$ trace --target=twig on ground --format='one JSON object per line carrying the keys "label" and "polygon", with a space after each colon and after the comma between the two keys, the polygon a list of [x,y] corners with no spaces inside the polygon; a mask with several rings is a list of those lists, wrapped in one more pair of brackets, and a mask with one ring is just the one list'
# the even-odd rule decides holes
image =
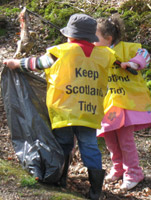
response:
{"label": "twig on ground", "polygon": [[150,10],[151,10],[151,7],[148,3],[147,5]]}
{"label": "twig on ground", "polygon": [[144,135],[144,134],[137,133],[138,136],[143,137],[151,137],[151,135],[147,134]]}

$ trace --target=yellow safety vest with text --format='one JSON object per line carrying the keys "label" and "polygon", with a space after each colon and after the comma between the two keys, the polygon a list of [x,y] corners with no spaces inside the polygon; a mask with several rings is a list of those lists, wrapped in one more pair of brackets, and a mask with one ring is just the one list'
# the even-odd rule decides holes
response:
{"label": "yellow safety vest with text", "polygon": [[[109,109],[113,106],[119,107],[125,109],[139,111],[151,111],[151,100],[149,92],[149,89],[147,88],[145,80],[144,80],[140,71],[138,71],[138,75],[134,75],[129,72],[126,70],[116,65],[114,65],[109,69],[108,84],[108,91],[104,101],[104,105],[105,113],[109,111]],[[138,49],[141,48],[141,44],[137,43],[120,42],[112,49],[115,51],[116,59],[122,62],[126,62],[130,60],[131,58],[135,57]]]}
{"label": "yellow safety vest with text", "polygon": [[47,49],[47,52],[53,55],[58,58],[51,68],[45,69],[47,85],[47,96],[46,101],[49,114],[52,125],[52,129],[64,127],[69,126],[84,126],[97,129],[100,128],[101,121],[103,117],[103,101],[106,93],[107,87],[108,67],[112,65],[115,60],[113,53],[109,48],[103,47],[94,47],[90,56],[91,57],[86,57],[82,49],[78,44],[74,43],[66,43]]}

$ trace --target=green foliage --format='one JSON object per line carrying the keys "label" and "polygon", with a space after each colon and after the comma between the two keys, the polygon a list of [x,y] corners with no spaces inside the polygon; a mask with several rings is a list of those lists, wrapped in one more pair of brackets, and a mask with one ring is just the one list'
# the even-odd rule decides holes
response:
{"label": "green foliage", "polygon": [[147,69],[145,75],[145,79],[147,83],[147,87],[149,88],[151,94],[151,69]]}
{"label": "green foliage", "polygon": [[7,4],[13,1],[14,0],[1,0],[0,3],[0,5],[5,4]]}
{"label": "green foliage", "polygon": [[[145,45],[145,46],[151,53],[151,47],[150,49],[151,44],[150,35],[150,31],[148,31],[151,26],[151,15],[150,8],[146,5],[148,5],[148,0],[140,1],[142,0],[136,0],[132,1],[130,0],[126,2],[118,9],[118,12],[122,15],[120,16],[124,19],[125,29],[125,40],[128,41],[135,42],[139,42]],[[147,35],[146,36],[146,37],[143,36]],[[150,44],[149,42],[150,40]]]}
{"label": "green foliage", "polygon": [[37,182],[34,177],[23,177],[20,182],[22,187],[37,187]]}
{"label": "green foliage", "polygon": [[147,83],[147,86],[150,90],[151,88],[151,81],[150,79]]}
{"label": "green foliage", "polygon": [[76,12],[72,9],[63,8],[60,10],[59,8],[55,8],[51,11],[48,10],[48,8],[45,12],[45,18],[56,25],[60,26],[61,27],[65,26],[70,16]]}
{"label": "green foliage", "polygon": [[98,137],[97,139],[99,148],[101,151],[102,152],[105,150],[106,146],[105,141],[103,137]]}
{"label": "green foliage", "polygon": [[[48,21],[49,21],[53,24],[61,28],[65,26],[66,26],[68,20],[70,16],[76,12],[74,8],[70,7],[69,6],[67,3],[62,3],[59,1],[49,1],[49,3],[45,4],[44,8],[39,5],[39,0],[33,0],[26,6],[31,10],[30,6],[31,8],[32,6],[32,11],[39,13],[42,17]],[[60,31],[56,30],[56,28],[51,27],[50,26],[48,35],[46,39],[54,41],[54,45],[61,43],[61,41],[63,41],[64,40],[62,35],[61,35]]]}
{"label": "green foliage", "polygon": [[29,9],[40,14],[46,19],[58,26],[63,27],[67,22],[70,16],[74,13],[75,13],[75,9],[68,6],[70,5],[63,3],[60,2],[60,4],[56,1],[49,1],[49,3],[45,4],[44,8],[39,5],[39,0],[32,0],[27,6]]}
{"label": "green foliage", "polygon": [[[94,18],[107,17],[109,17],[111,14],[112,13],[107,11],[110,9],[108,6],[103,6],[105,7],[99,7],[95,13],[93,15]],[[112,8],[111,7],[111,9],[112,9]],[[114,8],[113,7],[113,9],[114,9]]]}
{"label": "green foliage", "polygon": [[140,16],[143,12],[150,11],[150,8],[146,5],[149,3],[148,0],[142,0],[144,1],[140,0],[130,0],[126,2],[121,6],[121,10],[122,9],[126,11],[129,11],[130,10],[139,14]]}
{"label": "green foliage", "polygon": [[[38,183],[37,182],[34,177],[30,176],[20,165],[12,163],[13,162],[2,160],[4,159],[0,159],[0,183],[4,185],[2,186],[7,186],[10,181],[12,186],[12,180],[15,187],[15,191],[16,191],[19,197],[17,198],[21,199],[25,197],[25,191],[20,188],[23,187],[28,187],[30,193],[31,191],[32,195],[37,196],[36,199],[42,199],[44,193],[48,193],[46,194],[49,195],[50,199],[59,200],[70,200],[72,199],[81,200],[83,199],[79,194],[65,193],[61,191],[61,192],[57,190],[53,187],[51,185],[51,190],[49,186],[41,185]],[[30,199],[31,195],[29,198]]]}
{"label": "green foliage", "polygon": [[54,45],[57,45],[61,43],[62,41],[61,37],[59,37],[55,40]]}
{"label": "green foliage", "polygon": [[6,183],[10,180],[12,180],[12,176],[14,180],[18,182],[18,184],[22,186],[23,187],[37,187],[37,182],[34,177],[30,176],[21,166],[11,165],[13,164],[8,161],[5,161],[1,159],[0,160],[0,172],[1,180],[2,182],[2,178],[3,176],[3,180],[4,184],[6,181]]}
{"label": "green foliage", "polygon": [[147,86],[150,91],[150,96],[151,94],[151,62],[149,66],[149,67],[143,69],[142,72],[143,78],[145,79],[146,83]]}
{"label": "green foliage", "polygon": [[133,11],[128,10],[127,12],[126,10],[122,16],[123,20],[124,20],[125,30],[126,30],[125,33],[125,40],[129,41],[129,42],[133,40],[133,39],[137,34],[139,31],[140,20],[140,16],[136,13]]}
{"label": "green foliage", "polygon": [[13,176],[11,175],[15,176],[16,180],[19,180],[23,178],[24,177],[30,177],[26,171],[21,168],[21,166],[13,166],[12,163],[8,162],[10,161],[5,161],[1,159],[0,160],[0,176],[6,175],[5,176],[5,178],[9,179],[9,177]]}
{"label": "green foliage", "polygon": [[151,79],[151,69],[150,69],[146,71],[146,76],[150,78],[148,79]]}
{"label": "green foliage", "polygon": [[29,2],[26,7],[32,11],[37,11],[38,13],[39,7],[39,0],[33,0]]}
{"label": "green foliage", "polygon": [[107,8],[106,11],[106,13],[108,13],[112,14],[117,12],[116,8],[112,7],[111,8]]}
{"label": "green foliage", "polygon": [[6,29],[0,29],[0,36],[4,36],[6,33]]}
{"label": "green foliage", "polygon": [[[125,33],[124,40],[130,42],[137,42],[142,44],[143,48],[146,48],[151,54],[151,36],[150,32],[151,26],[151,14],[148,0],[132,0],[134,1],[129,0],[123,3],[120,8],[114,7],[110,4],[103,1],[88,1],[84,0],[84,1],[80,0],[76,1],[65,0],[51,0],[47,1],[43,0],[26,0],[26,7],[36,13],[40,15],[45,19],[56,25],[61,28],[66,25],[70,16],[75,13],[84,13],[90,15],[95,18],[104,17],[109,17],[115,13],[119,13],[123,19],[125,26]],[[65,37],[61,35],[60,31],[56,30],[56,28],[47,26],[49,31],[47,37],[44,39],[51,40],[51,45],[55,45],[66,41]],[[7,8],[0,6],[0,12],[3,13],[5,12],[7,16],[14,15],[20,11],[19,7]],[[147,81],[147,85],[150,89],[150,84],[149,80],[147,80],[151,77],[147,75],[149,67],[147,70],[143,70],[143,75]],[[6,34],[5,30],[0,30],[0,36],[1,36]],[[6,0],[6,2],[11,2],[11,0]]]}
{"label": "green foliage", "polygon": [[6,8],[2,6],[0,6],[0,11],[1,13],[5,13],[6,16],[10,16],[16,14],[17,14],[21,11],[20,10],[19,8],[7,8],[9,7]]}
{"label": "green foliage", "polygon": [[142,47],[148,50],[150,54],[151,52],[151,44],[150,46],[151,42],[151,40],[149,44],[149,41],[147,45],[142,45]]}

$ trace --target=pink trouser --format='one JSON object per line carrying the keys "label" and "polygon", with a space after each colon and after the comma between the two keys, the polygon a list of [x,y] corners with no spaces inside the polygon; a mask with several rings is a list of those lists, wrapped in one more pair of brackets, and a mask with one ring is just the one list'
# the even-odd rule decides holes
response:
{"label": "pink trouser", "polygon": [[112,163],[113,161],[113,165],[110,172],[111,174],[116,176],[118,177],[123,176],[123,180],[129,180],[134,182],[138,182],[142,180],[144,177],[141,167],[139,167],[139,160],[137,151],[134,139],[134,126],[130,126],[126,127],[122,127],[119,129],[107,133],[106,132],[104,136],[107,147],[110,152]]}

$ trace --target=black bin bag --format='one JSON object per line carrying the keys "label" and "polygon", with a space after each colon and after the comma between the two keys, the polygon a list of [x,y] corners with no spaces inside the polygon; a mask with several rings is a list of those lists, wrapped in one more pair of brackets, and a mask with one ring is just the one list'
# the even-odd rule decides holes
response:
{"label": "black bin bag", "polygon": [[51,126],[46,105],[46,81],[40,77],[31,73],[27,73],[23,72],[19,69],[12,70],[6,67],[4,67],[1,78],[1,82],[2,96],[6,113],[9,128],[11,132],[11,137],[13,146],[16,154],[20,162],[24,169],[27,169],[29,173],[36,177],[41,181],[47,183],[52,183],[57,182],[61,175],[64,163],[64,157],[63,150],[57,142],[53,135],[51,130]]}

